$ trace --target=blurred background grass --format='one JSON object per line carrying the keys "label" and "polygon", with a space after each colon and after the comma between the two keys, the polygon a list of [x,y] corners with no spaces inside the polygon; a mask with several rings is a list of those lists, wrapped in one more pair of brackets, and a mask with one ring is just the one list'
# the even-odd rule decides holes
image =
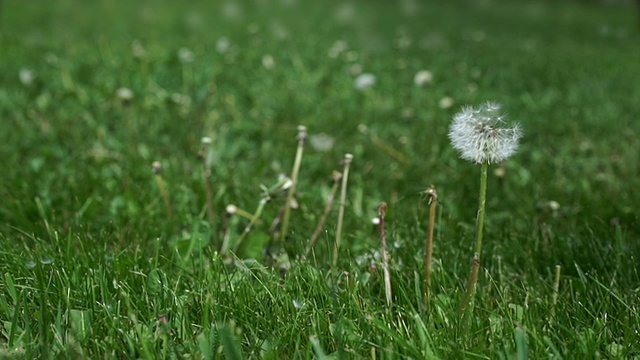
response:
{"label": "blurred background grass", "polygon": [[[476,208],[478,167],[460,160],[448,144],[447,133],[451,117],[462,105],[501,101],[511,120],[520,122],[525,134],[520,151],[490,181],[484,267],[536,285],[560,263],[568,276],[581,277],[577,264],[630,296],[637,293],[638,219],[634,210],[639,202],[638,126],[640,73],[636,9],[629,2],[527,1],[325,1],[262,1],[142,1],[136,2],[4,1],[1,15],[0,132],[0,227],[7,261],[0,268],[8,273],[37,257],[58,234],[87,253],[87,264],[140,246],[146,254],[156,251],[156,238],[166,245],[159,252],[171,260],[180,240],[219,232],[224,206],[232,203],[251,211],[259,203],[259,184],[274,185],[279,174],[289,172],[295,150],[296,125],[305,124],[313,138],[323,133],[330,147],[308,146],[303,160],[298,196],[301,207],[293,213],[293,248],[302,248],[317,221],[330,187],[330,177],[347,151],[354,154],[346,218],[346,262],[379,246],[370,224],[381,200],[390,203],[388,220],[399,272],[415,269],[420,265],[427,207],[419,192],[434,183],[442,199],[436,251],[445,272],[464,278],[468,270]],[[212,136],[215,159],[212,178],[217,223],[207,224],[198,154],[202,136]],[[150,162],[160,160],[176,216],[169,219],[154,183]],[[326,261],[335,225],[331,221],[316,256],[320,267]],[[353,84],[361,73],[374,74],[374,86],[360,91]],[[414,77],[419,70],[430,70],[434,79],[427,86],[415,86]],[[264,235],[278,208],[272,205],[255,233]],[[127,101],[117,95],[123,87],[134,95]],[[236,222],[234,230],[238,234],[246,223]]]}

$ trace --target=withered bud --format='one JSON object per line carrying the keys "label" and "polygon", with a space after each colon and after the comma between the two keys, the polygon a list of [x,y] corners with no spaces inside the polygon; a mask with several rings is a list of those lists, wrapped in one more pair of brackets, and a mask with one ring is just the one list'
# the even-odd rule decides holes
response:
{"label": "withered bud", "polygon": [[153,173],[157,175],[161,173],[162,171],[162,166],[161,162],[157,161],[154,161],[152,164],[152,169]]}

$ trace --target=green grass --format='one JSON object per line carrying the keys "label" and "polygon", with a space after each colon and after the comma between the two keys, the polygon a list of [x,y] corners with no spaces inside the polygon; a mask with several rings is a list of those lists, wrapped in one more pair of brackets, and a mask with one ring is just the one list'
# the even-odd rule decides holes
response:
{"label": "green grass", "polygon": [[[485,1],[481,2],[287,1],[248,1],[181,5],[168,1],[117,2],[95,1],[83,6],[71,1],[4,1],[0,13],[0,165],[0,358],[260,358],[281,359],[342,358],[640,359],[640,301],[638,191],[640,184],[639,152],[640,76],[637,21],[632,4],[607,5],[591,2]],[[504,164],[505,177],[497,177],[490,167],[483,256],[472,316],[462,322],[457,313],[472,260],[479,167],[459,159],[446,136],[452,116],[465,104],[477,105],[488,100],[500,101],[511,118],[521,123],[525,134],[519,152]],[[298,208],[293,210],[285,243],[272,242],[269,227],[284,203],[284,196],[273,196],[235,258],[218,253],[225,228],[235,244],[250,220],[236,216],[225,221],[224,209],[229,203],[253,213],[263,195],[260,185],[272,186],[293,167],[298,124],[306,125],[311,138],[324,132],[336,142],[325,152],[306,144],[297,187]],[[330,271],[337,219],[337,202],[310,259],[300,258],[323,210],[333,170],[340,170],[344,153],[353,153],[338,271]],[[424,248],[429,208],[420,192],[434,183],[440,198],[436,227],[432,297],[423,304]],[[390,246],[393,306],[385,306],[379,232],[370,225],[382,200],[389,204],[386,220]],[[211,176],[213,223],[209,221],[200,155],[202,136],[213,138]],[[150,166],[160,160],[172,210],[169,216]],[[292,265],[284,276],[264,252],[284,247]],[[356,67],[377,77],[375,86],[360,92],[353,87]],[[420,88],[413,84],[414,73],[425,68],[433,72],[433,84]],[[555,265],[563,267],[557,303],[552,302]],[[115,95],[121,86],[131,89],[135,97],[126,104]],[[334,59],[327,54],[338,39],[349,46]],[[19,71],[29,68],[36,76],[29,85],[19,82]],[[193,52],[193,62],[182,63],[177,55],[182,47]],[[276,61],[272,70],[261,65],[266,54]],[[445,96],[455,101],[449,109],[438,105]],[[144,47],[144,55],[134,57],[133,43]],[[225,53],[217,49],[221,38],[229,42]]]}

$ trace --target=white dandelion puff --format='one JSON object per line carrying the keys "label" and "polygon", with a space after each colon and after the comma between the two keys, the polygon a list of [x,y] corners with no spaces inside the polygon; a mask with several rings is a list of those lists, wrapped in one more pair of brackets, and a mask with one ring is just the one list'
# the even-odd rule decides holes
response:
{"label": "white dandelion puff", "polygon": [[130,89],[126,87],[121,87],[116,90],[116,94],[118,98],[119,99],[124,102],[127,102],[132,100],[134,96],[133,91]]}
{"label": "white dandelion puff", "polygon": [[229,50],[230,46],[230,42],[228,38],[226,37],[222,37],[218,39],[216,43],[216,50],[220,53],[225,53]]}
{"label": "white dandelion puff", "polygon": [[375,75],[368,73],[363,73],[358,76],[354,81],[354,85],[357,90],[363,90],[371,87],[376,83],[376,79]]}
{"label": "white dandelion puff", "polygon": [[19,79],[22,84],[26,86],[28,86],[32,84],[35,78],[35,74],[33,70],[24,68],[20,70],[19,75]]}
{"label": "white dandelion puff", "polygon": [[519,141],[522,136],[522,130],[518,124],[508,127],[504,127],[506,116],[500,113],[501,104],[488,102],[476,108],[472,107],[465,107],[455,115],[449,131],[449,137],[454,148],[460,152],[461,158],[480,164],[498,163],[504,161],[515,153],[519,145]]}
{"label": "white dandelion puff", "polygon": [[414,77],[414,84],[419,87],[425,86],[431,84],[433,79],[433,75],[430,71],[426,70],[422,70],[418,72],[417,72]]}
{"label": "white dandelion puff", "polygon": [[274,58],[270,55],[266,54],[268,55],[264,55],[261,60],[262,65],[265,69],[270,70],[274,69],[276,65]]}
{"label": "white dandelion puff", "polygon": [[439,101],[439,105],[441,109],[447,109],[454,105],[454,100],[450,97],[446,96],[448,97],[444,97]]}
{"label": "white dandelion puff", "polygon": [[178,51],[178,58],[180,62],[184,64],[188,63],[192,63],[195,59],[195,55],[194,54],[190,49],[186,48],[180,48]]}

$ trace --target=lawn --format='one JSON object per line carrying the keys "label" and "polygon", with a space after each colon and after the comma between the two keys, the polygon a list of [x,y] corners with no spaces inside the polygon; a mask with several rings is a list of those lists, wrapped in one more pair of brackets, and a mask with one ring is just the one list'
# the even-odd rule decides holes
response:
{"label": "lawn", "polygon": [[[634,210],[640,202],[640,124],[640,34],[635,4],[588,1],[352,1],[254,0],[230,1],[8,1],[0,2],[0,242],[0,358],[193,359],[362,359],[640,359],[640,220]],[[478,106],[489,101],[499,102],[510,123],[519,123],[523,134],[517,153],[502,163],[489,165],[483,248],[477,284],[469,306],[460,312],[474,252],[481,166],[462,160],[447,136],[453,117],[465,106]],[[436,188],[431,284],[426,287],[425,260],[431,204],[425,190]],[[375,223],[382,201],[387,203],[384,225],[389,259],[385,265],[380,226]],[[387,299],[384,269],[389,269],[391,297]],[[320,230],[314,246],[308,246],[317,226]],[[323,221],[329,195],[335,199]],[[347,153],[354,159],[345,167]]]}

